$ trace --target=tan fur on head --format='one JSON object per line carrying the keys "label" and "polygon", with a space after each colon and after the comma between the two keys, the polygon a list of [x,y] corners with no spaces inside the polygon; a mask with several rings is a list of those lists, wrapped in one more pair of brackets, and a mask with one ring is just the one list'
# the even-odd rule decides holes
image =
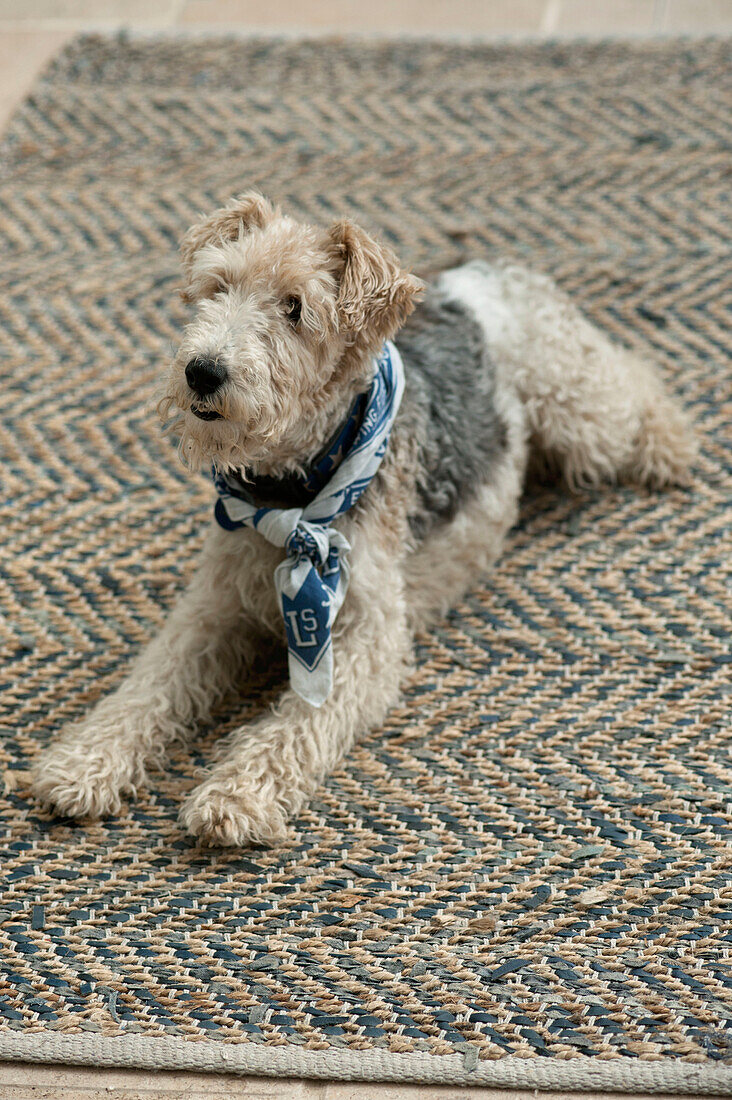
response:
{"label": "tan fur on head", "polygon": [[[189,230],[180,247],[186,282],[183,299],[196,306],[196,316],[187,326],[159,409],[179,436],[181,457],[192,466],[214,463],[223,468],[250,468],[269,474],[300,468],[320,448],[357,393],[369,385],[375,356],[406,319],[423,284],[401,267],[394,253],[347,220],[326,229],[295,221],[254,190],[233,199]],[[188,385],[185,366],[197,358],[216,361],[226,367],[227,378],[216,392],[201,400]],[[195,410],[218,414],[218,419],[202,420]]]}
{"label": "tan fur on head", "polygon": [[[280,213],[262,194],[252,190],[230,199],[224,207],[219,208],[189,229],[181,241],[180,250],[181,263],[186,277],[190,280],[195,256],[206,244],[222,244],[236,240],[255,228],[262,228]],[[195,300],[196,294],[186,287],[182,295],[185,301],[190,302]]]}

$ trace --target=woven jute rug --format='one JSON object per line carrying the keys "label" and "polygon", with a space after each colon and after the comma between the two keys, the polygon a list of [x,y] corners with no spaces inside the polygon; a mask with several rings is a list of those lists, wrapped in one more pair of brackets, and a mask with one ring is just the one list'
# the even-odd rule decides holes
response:
{"label": "woven jute rug", "polygon": [[[727,693],[730,685],[730,224],[730,43],[718,40],[493,47],[430,43],[83,37],[65,49],[15,117],[2,150],[0,183],[2,407],[2,844],[0,1052],[3,1058],[339,1077],[696,1092],[732,1092],[732,828],[732,777]],[[386,726],[364,738],[276,850],[209,851],[193,846],[176,827],[177,805],[211,759],[216,738],[269,703],[283,671],[263,669],[255,693],[218,717],[119,817],[98,824],[52,819],[28,794],[28,768],[44,742],[120,681],[127,661],[155,630],[188,575],[213,503],[208,479],[184,472],[148,406],[187,311],[177,296],[176,241],[195,216],[250,185],[319,222],[347,213],[383,235],[419,273],[499,250],[553,274],[600,326],[659,364],[695,419],[703,449],[692,488],[658,494],[626,488],[572,495],[558,486],[531,487],[501,562],[433,632],[420,638],[416,673]]]}

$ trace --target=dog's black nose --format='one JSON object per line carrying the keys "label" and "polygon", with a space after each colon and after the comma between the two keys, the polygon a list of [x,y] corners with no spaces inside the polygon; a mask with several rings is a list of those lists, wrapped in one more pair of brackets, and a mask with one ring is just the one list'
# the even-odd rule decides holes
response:
{"label": "dog's black nose", "polygon": [[217,360],[196,357],[187,364],[185,374],[188,385],[198,396],[206,396],[216,391],[227,378],[227,369]]}

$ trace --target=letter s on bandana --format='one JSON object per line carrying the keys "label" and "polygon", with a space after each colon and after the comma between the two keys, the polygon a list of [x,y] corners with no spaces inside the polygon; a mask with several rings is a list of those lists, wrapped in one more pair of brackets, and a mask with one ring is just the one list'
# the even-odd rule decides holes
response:
{"label": "letter s on bandana", "polygon": [[287,634],[290,682],[294,691],[313,706],[320,707],[331,692],[333,674],[332,627],[345,596],[349,579],[347,555],[350,546],[345,536],[331,525],[335,518],[349,509],[368,486],[381,464],[404,390],[404,369],[398,350],[391,342],[387,342],[376,364],[361,423],[351,445],[328,482],[304,508],[279,508],[257,507],[242,494],[243,485],[235,475],[214,473],[214,483],[219,496],[215,511],[216,521],[228,531],[245,526],[254,528],[270,542],[286,549],[286,558],[275,570],[274,578]]}

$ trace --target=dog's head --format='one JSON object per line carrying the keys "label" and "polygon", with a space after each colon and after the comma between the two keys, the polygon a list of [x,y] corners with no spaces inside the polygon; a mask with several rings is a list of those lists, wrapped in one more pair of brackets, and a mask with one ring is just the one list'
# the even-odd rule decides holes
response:
{"label": "dog's head", "polygon": [[325,230],[290,219],[254,191],[236,198],[191,229],[182,242],[182,261],[186,280],[184,299],[195,306],[195,317],[186,328],[169,375],[160,412],[172,418],[183,458],[193,466],[212,461],[222,469],[246,467],[268,474],[298,467],[320,448],[357,393],[369,383],[374,356],[405,320],[423,283],[402,269],[393,253],[351,222],[342,221]]}

